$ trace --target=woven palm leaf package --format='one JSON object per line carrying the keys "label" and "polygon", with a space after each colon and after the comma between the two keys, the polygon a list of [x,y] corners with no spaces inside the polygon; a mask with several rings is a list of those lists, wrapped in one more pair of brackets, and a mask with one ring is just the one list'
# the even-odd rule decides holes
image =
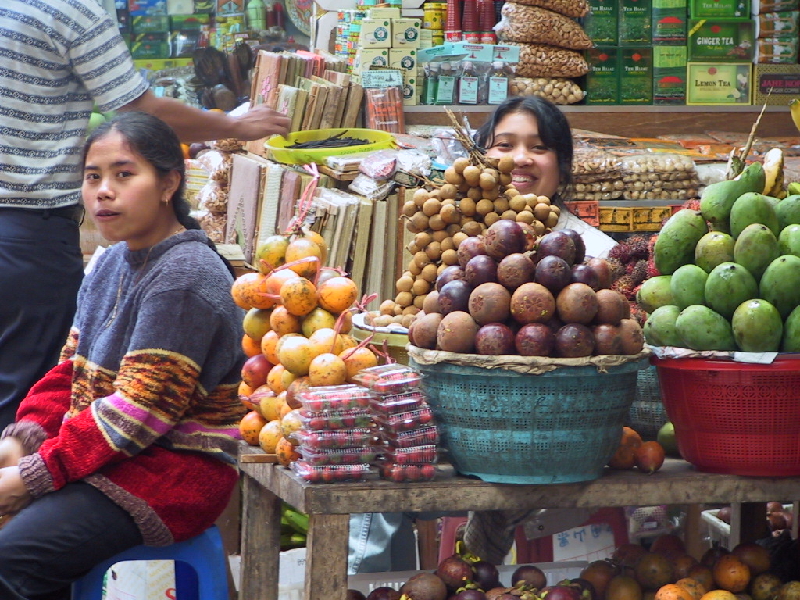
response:
{"label": "woven palm leaf package", "polygon": [[638,371],[649,366],[647,350],[635,355],[605,355],[570,359],[511,355],[485,356],[429,350],[408,346],[411,365],[423,375],[423,386],[440,428],[442,443],[457,472],[494,483],[533,484],[559,484],[594,480],[602,475],[604,467],[618,446],[623,423],[636,396]]}

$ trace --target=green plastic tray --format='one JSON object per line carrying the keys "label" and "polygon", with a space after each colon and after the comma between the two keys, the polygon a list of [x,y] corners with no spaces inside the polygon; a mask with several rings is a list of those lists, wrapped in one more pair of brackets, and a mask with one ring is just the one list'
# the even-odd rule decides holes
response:
{"label": "green plastic tray", "polygon": [[[395,137],[390,133],[378,130],[359,128],[333,128],[304,131],[300,131],[289,134],[288,138],[281,136],[274,136],[265,142],[265,147],[275,161],[287,164],[304,164],[315,163],[324,165],[328,156],[343,155],[376,150],[395,148]],[[307,149],[286,148],[296,143],[325,139],[345,131],[344,136],[369,140],[368,144],[335,148]]]}

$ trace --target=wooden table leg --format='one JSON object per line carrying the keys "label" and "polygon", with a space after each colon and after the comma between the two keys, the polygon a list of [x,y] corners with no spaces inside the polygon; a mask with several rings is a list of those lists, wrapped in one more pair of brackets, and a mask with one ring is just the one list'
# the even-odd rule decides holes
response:
{"label": "wooden table leg", "polygon": [[311,514],[309,522],[309,531],[307,539],[305,582],[304,596],[305,600],[345,600],[348,585],[347,574],[348,538],[350,514]]}
{"label": "wooden table leg", "polygon": [[243,491],[243,500],[241,542],[240,600],[278,600],[280,548],[280,519],[281,499],[244,473],[242,477]]}
{"label": "wooden table leg", "polygon": [[708,547],[703,538],[703,533],[705,529],[705,525],[701,518],[702,505],[694,504],[686,505],[686,514],[684,522],[684,541],[687,553],[696,559],[700,560]]}

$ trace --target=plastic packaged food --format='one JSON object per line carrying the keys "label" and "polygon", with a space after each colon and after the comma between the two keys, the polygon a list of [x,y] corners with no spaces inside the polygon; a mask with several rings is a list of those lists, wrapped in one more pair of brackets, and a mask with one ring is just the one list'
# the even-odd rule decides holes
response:
{"label": "plastic packaged food", "polygon": [[421,375],[409,367],[394,363],[364,369],[356,374],[353,379],[357,383],[379,394],[394,394],[419,387],[421,380]]}
{"label": "plastic packaged food", "polygon": [[415,429],[433,424],[434,418],[432,411],[429,407],[425,407],[409,412],[395,413],[383,416],[377,414],[377,420],[384,428],[396,433]]}
{"label": "plastic packaged food", "polygon": [[311,483],[330,483],[352,481],[361,481],[371,478],[376,478],[379,473],[377,469],[367,464],[352,464],[330,465],[317,466],[311,465],[305,461],[298,460],[294,462],[290,463],[290,469],[299,477]]}
{"label": "plastic packaged food", "polygon": [[371,401],[371,405],[376,412],[386,415],[401,412],[409,412],[427,406],[426,396],[419,390],[390,395],[378,395],[373,397]]}
{"label": "plastic packaged food", "polygon": [[355,409],[339,411],[335,410],[310,411],[304,407],[299,409],[302,422],[305,428],[313,431],[324,430],[333,430],[357,428],[369,428],[373,425],[372,411],[368,409]]}
{"label": "plastic packaged food", "polygon": [[323,386],[306,389],[298,395],[304,408],[309,411],[344,410],[368,408],[373,396],[367,388],[358,385],[348,384],[350,385]]}
{"label": "plastic packaged food", "polygon": [[417,465],[411,464],[399,464],[391,462],[386,462],[381,465],[380,470],[381,477],[396,482],[410,482],[429,481],[434,479],[436,472],[436,467],[432,464]]}
{"label": "plastic packaged food", "polygon": [[347,448],[361,446],[367,446],[373,443],[376,436],[374,430],[369,428],[356,428],[348,429],[311,431],[300,429],[293,432],[289,435],[290,441],[309,448],[318,449],[330,449]]}
{"label": "plastic packaged food", "polygon": [[414,429],[408,431],[394,432],[386,430],[381,430],[381,436],[386,444],[390,448],[407,448],[431,444],[438,444],[439,440],[439,433],[438,428],[434,425],[430,426]]}
{"label": "plastic packaged food", "polygon": [[436,445],[423,445],[404,448],[396,448],[386,452],[386,456],[387,460],[400,464],[426,464],[435,463],[438,457]]}
{"label": "plastic packaged food", "polygon": [[379,447],[354,447],[331,449],[315,449],[300,445],[297,449],[303,459],[310,465],[366,464],[374,462],[383,452],[383,448]]}

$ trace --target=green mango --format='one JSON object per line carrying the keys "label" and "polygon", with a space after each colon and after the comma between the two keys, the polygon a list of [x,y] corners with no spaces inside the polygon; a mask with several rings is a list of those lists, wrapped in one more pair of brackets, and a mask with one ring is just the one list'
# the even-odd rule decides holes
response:
{"label": "green mango", "polygon": [[662,228],[656,240],[653,250],[654,263],[657,270],[663,275],[670,275],[681,266],[693,262],[695,250],[698,241],[709,231],[701,213],[690,209],[681,209],[669,218]]}
{"label": "green mango", "polygon": [[660,306],[674,304],[670,288],[670,282],[671,276],[665,275],[650,278],[645,280],[637,292],[636,300],[640,307],[647,313],[651,313]]}
{"label": "green mango", "polygon": [[776,258],[781,255],[778,239],[768,227],[760,223],[754,223],[747,226],[736,239],[734,247],[734,262],[743,266],[758,282],[769,264]]}
{"label": "green mango", "polygon": [[732,329],[735,341],[741,350],[747,352],[778,352],[783,334],[783,322],[777,309],[771,303],[759,298],[755,298],[746,301],[739,305],[735,311],[731,320]]}
{"label": "green mango", "polygon": [[732,262],[734,258],[735,239],[727,233],[716,231],[711,231],[703,236],[698,242],[695,248],[695,264],[701,267],[706,273],[710,273],[715,267],[724,262]]}
{"label": "green mango", "polygon": [[732,237],[737,238],[746,227],[753,223],[761,223],[767,226],[777,238],[780,232],[780,226],[774,203],[768,196],[756,193],[745,193],[734,202],[730,214],[730,227]]}
{"label": "green mango", "polygon": [[776,208],[776,213],[778,217],[781,229],[783,229],[789,225],[794,224],[800,224],[800,195],[792,195],[785,198],[779,202]]}
{"label": "green mango", "polygon": [[800,195],[800,182],[792,182],[787,185],[787,194],[790,195]]}
{"label": "green mango", "polygon": [[681,310],[691,305],[697,304],[701,305],[705,305],[705,285],[708,275],[703,269],[698,266],[693,264],[681,266],[672,274],[670,284],[671,293],[676,305]]}
{"label": "green mango", "polygon": [[800,303],[800,257],[792,255],[781,255],[770,264],[762,275],[759,285],[759,296],[774,305],[785,320]]}
{"label": "green mango", "polygon": [[709,350],[726,351],[734,351],[736,347],[731,325],[723,316],[706,306],[692,305],[681,311],[676,321],[675,327],[678,334],[684,342],[684,346],[699,351]]}
{"label": "green mango", "polygon": [[781,351],[786,352],[800,352],[800,305],[791,311],[784,324],[784,332],[781,347]]}
{"label": "green mango", "polygon": [[782,255],[792,254],[790,255],[800,256],[800,224],[790,224],[785,227],[778,236],[779,252]]}
{"label": "green mango", "polygon": [[646,342],[654,346],[672,346],[683,347],[683,342],[675,328],[675,323],[681,310],[675,305],[664,305],[654,310],[648,317],[643,327],[643,330]]}
{"label": "green mango", "polygon": [[729,220],[731,209],[735,201],[742,195],[749,192],[762,192],[766,183],[766,178],[763,166],[758,162],[753,162],[745,168],[739,176],[732,180],[725,180],[708,185],[702,193],[700,208],[704,218],[714,226],[726,226]]}
{"label": "green mango", "polygon": [[727,319],[731,318],[735,310],[742,302],[758,296],[758,285],[752,275],[742,266],[734,262],[725,262],[716,267],[708,276],[705,286],[705,294],[706,304],[715,311]]}

